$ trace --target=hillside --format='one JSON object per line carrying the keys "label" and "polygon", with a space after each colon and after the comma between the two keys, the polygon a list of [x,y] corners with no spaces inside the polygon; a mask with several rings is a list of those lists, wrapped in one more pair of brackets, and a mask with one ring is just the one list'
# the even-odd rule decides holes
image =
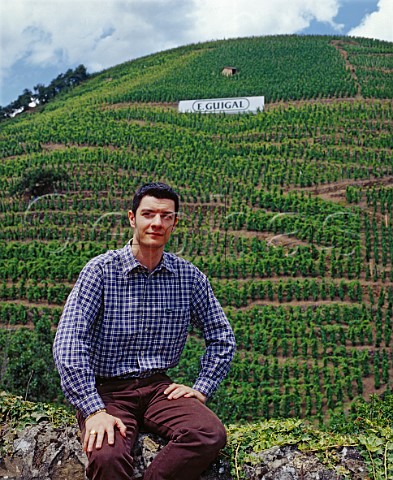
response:
{"label": "hillside", "polygon": [[[135,188],[144,181],[162,180],[178,188],[182,199],[181,221],[169,249],[195,262],[208,276],[236,332],[238,351],[230,374],[212,403],[225,422],[296,416],[321,420],[348,408],[354,398],[392,389],[393,233],[393,165],[392,148],[393,47],[391,43],[354,38],[277,36],[212,42],[179,48],[135,60],[94,75],[89,81],[35,111],[2,123],[0,134],[0,208],[1,296],[0,309],[1,387],[35,401],[62,401],[50,351],[51,340],[65,300],[83,265],[94,255],[124,245],[131,236],[126,214]],[[251,116],[177,114],[177,102],[182,99],[244,96],[265,95],[266,111]],[[203,344],[193,330],[181,364],[173,373],[178,380],[193,382]],[[38,171],[59,174],[54,187],[17,196],[18,182]],[[221,70],[229,64],[239,69],[234,77],[222,77]]]}

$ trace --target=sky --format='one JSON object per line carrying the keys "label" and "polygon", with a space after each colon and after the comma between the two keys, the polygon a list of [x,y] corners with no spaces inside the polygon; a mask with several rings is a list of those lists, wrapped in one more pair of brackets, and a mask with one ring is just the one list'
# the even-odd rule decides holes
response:
{"label": "sky", "polygon": [[145,55],[192,43],[229,38],[284,34],[332,34],[358,36],[393,41],[393,0],[0,0],[0,105],[6,106],[27,88],[31,90],[38,84],[48,85],[56,76],[83,63],[90,74]]}

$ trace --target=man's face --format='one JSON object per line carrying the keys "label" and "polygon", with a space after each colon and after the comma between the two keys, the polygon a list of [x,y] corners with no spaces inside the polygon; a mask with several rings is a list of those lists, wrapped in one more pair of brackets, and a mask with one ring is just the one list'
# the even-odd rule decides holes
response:
{"label": "man's face", "polygon": [[132,211],[128,212],[131,227],[134,229],[133,244],[137,244],[142,248],[163,249],[169,239],[173,229],[177,222],[177,217],[175,214],[175,202],[170,199],[161,199],[150,196],[144,196],[141,201],[135,215]]}

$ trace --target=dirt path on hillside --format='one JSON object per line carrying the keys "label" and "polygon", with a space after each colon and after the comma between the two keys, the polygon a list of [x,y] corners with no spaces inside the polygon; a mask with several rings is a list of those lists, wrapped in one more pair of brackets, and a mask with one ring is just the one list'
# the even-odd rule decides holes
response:
{"label": "dirt path on hillside", "polygon": [[297,188],[287,188],[283,190],[287,192],[291,191],[309,192],[326,200],[338,201],[342,201],[346,199],[346,188],[349,186],[354,186],[363,188],[378,187],[393,187],[393,175],[381,178],[356,180],[347,179],[311,187]]}
{"label": "dirt path on hillside", "polygon": [[347,44],[354,45],[358,44],[355,42],[339,40],[332,40],[330,43],[336,48],[344,60],[346,65],[346,70],[349,71],[357,89],[357,93],[355,98],[360,99],[362,98],[361,90],[361,86],[357,77],[355,68],[350,62],[348,56],[348,52],[342,46]]}

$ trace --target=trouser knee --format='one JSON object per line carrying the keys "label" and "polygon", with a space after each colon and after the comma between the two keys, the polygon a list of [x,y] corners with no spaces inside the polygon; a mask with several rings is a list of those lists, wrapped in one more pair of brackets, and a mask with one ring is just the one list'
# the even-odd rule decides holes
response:
{"label": "trouser knee", "polygon": [[116,446],[105,446],[107,447],[94,451],[88,455],[88,459],[89,463],[86,472],[87,478],[91,480],[114,480],[115,478],[119,480],[125,479],[129,479],[133,469],[133,462],[131,452],[125,452],[121,449],[117,449]]}
{"label": "trouser knee", "polygon": [[215,430],[214,439],[215,444],[218,449],[222,449],[226,444],[227,440],[227,434],[224,426],[220,423],[216,426]]}
{"label": "trouser knee", "polygon": [[217,452],[225,446],[227,437],[225,427],[220,423],[217,425],[211,426],[211,428],[201,427],[203,428],[184,428],[180,429],[174,440],[175,443],[183,443],[195,448],[200,451],[205,451],[209,452],[213,451]]}

